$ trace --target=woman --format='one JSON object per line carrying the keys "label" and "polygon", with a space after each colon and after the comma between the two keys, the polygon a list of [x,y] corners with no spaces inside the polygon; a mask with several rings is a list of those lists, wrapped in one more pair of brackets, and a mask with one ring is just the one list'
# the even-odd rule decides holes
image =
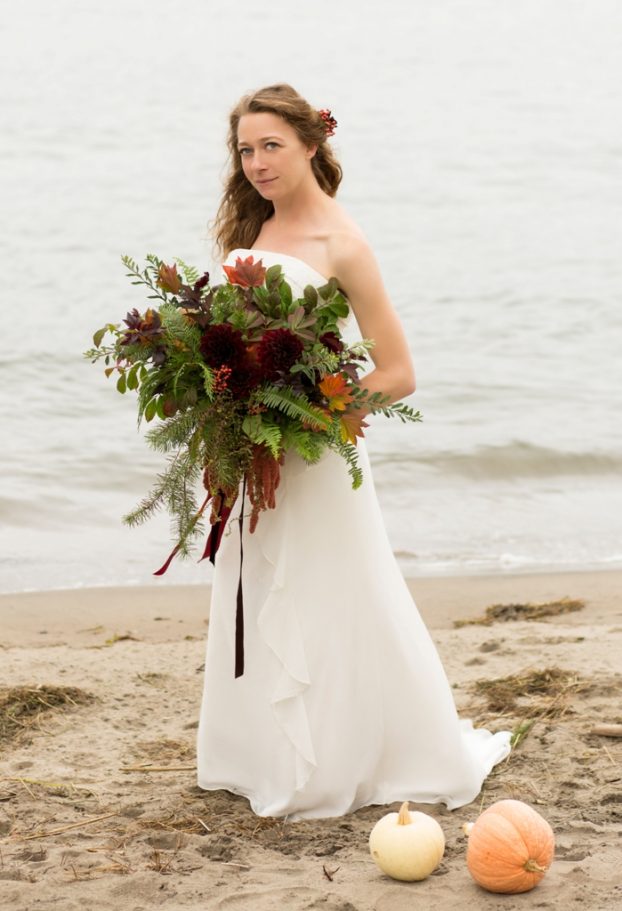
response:
{"label": "woman", "polygon": [[[344,461],[330,451],[314,466],[289,453],[283,465],[275,509],[265,512],[252,536],[243,529],[244,561],[245,673],[234,679],[231,669],[240,549],[235,513],[230,519],[216,559],[206,657],[205,682],[197,740],[199,786],[205,789],[224,788],[248,797],[255,814],[295,819],[337,816],[366,805],[408,800],[458,807],[475,799],[490,768],[509,753],[509,732],[493,734],[458,719],[451,690],[432,641],[418,613],[391,550],[377,501],[364,444],[358,445],[364,483],[353,491]],[[321,285],[335,275],[358,326],[343,326],[344,333],[374,339],[373,368],[361,381],[365,388],[387,394],[393,402],[415,391],[415,378],[407,341],[384,287],[374,256],[357,226],[334,199],[342,174],[327,142],[336,124],[328,111],[316,111],[288,85],[273,85],[243,98],[231,113],[229,141],[232,167],[216,222],[216,237],[228,264],[250,255],[268,265],[280,263],[290,284],[301,293],[306,284]]]}

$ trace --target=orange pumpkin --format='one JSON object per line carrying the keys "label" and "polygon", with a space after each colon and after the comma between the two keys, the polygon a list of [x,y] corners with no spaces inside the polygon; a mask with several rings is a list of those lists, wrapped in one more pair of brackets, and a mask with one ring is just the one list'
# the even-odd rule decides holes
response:
{"label": "orange pumpkin", "polygon": [[497,893],[519,893],[529,891],[539,883],[551,864],[554,854],[554,835],[549,823],[531,807],[522,801],[507,799],[496,802],[483,812],[472,826],[464,827],[468,835],[467,864],[470,873],[478,884],[489,891]]}

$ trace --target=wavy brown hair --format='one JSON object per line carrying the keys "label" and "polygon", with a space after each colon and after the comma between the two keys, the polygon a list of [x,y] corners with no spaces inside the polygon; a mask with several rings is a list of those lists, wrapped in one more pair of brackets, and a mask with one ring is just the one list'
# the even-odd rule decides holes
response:
{"label": "wavy brown hair", "polygon": [[317,150],[311,161],[312,168],[319,185],[330,197],[335,196],[342,177],[342,170],[327,142],[326,124],[318,112],[289,85],[282,83],[264,88],[242,97],[230,114],[229,131],[227,142],[230,155],[230,169],[225,184],[225,189],[213,226],[213,231],[218,253],[225,256],[235,248],[250,248],[259,234],[262,225],[274,212],[273,203],[263,198],[247,179],[243,172],[237,134],[239,121],[244,114],[265,112],[277,115],[293,127],[301,141],[308,147],[317,143]]}

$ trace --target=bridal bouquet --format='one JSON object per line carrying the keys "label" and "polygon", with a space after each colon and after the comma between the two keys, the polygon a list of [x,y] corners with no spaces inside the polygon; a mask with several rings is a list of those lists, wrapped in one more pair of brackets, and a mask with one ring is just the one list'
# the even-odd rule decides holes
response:
{"label": "bridal bouquet", "polygon": [[[188,554],[191,542],[202,529],[202,517],[209,503],[212,528],[204,556],[214,557],[227,518],[241,488],[251,503],[250,532],[254,531],[262,510],[275,507],[275,495],[285,454],[292,450],[309,463],[317,462],[327,448],[344,457],[355,489],[363,482],[355,444],[366,426],[360,408],[409,421],[421,420],[419,414],[403,403],[390,403],[379,393],[369,394],[358,385],[359,371],[373,343],[367,339],[348,347],[341,338],[337,322],[348,315],[349,307],[334,278],[318,289],[308,284],[301,298],[295,297],[278,264],[267,269],[251,256],[223,268],[228,281],[210,286],[208,273],[201,274],[178,259],[172,266],[149,254],[144,270],[129,256],[121,258],[133,283],[145,285],[154,304],[144,311],[130,310],[121,324],[108,324],[93,334],[94,347],[84,354],[94,362],[104,360],[106,376],[115,375],[118,392],[136,391],[138,399],[138,419],[156,423],[145,434],[150,447],[167,455],[167,465],[147,497],[124,520],[131,525],[141,523],[164,505],[175,520],[176,548],[160,571],[164,572],[175,553]],[[201,481],[207,495],[199,506],[196,491]]]}

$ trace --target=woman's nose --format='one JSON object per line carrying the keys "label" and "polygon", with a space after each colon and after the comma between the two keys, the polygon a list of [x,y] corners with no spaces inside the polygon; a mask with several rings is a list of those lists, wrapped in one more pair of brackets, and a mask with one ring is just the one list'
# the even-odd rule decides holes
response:
{"label": "woman's nose", "polygon": [[253,154],[252,161],[252,166],[253,170],[257,172],[261,171],[265,169],[265,165],[262,153],[258,150]]}

